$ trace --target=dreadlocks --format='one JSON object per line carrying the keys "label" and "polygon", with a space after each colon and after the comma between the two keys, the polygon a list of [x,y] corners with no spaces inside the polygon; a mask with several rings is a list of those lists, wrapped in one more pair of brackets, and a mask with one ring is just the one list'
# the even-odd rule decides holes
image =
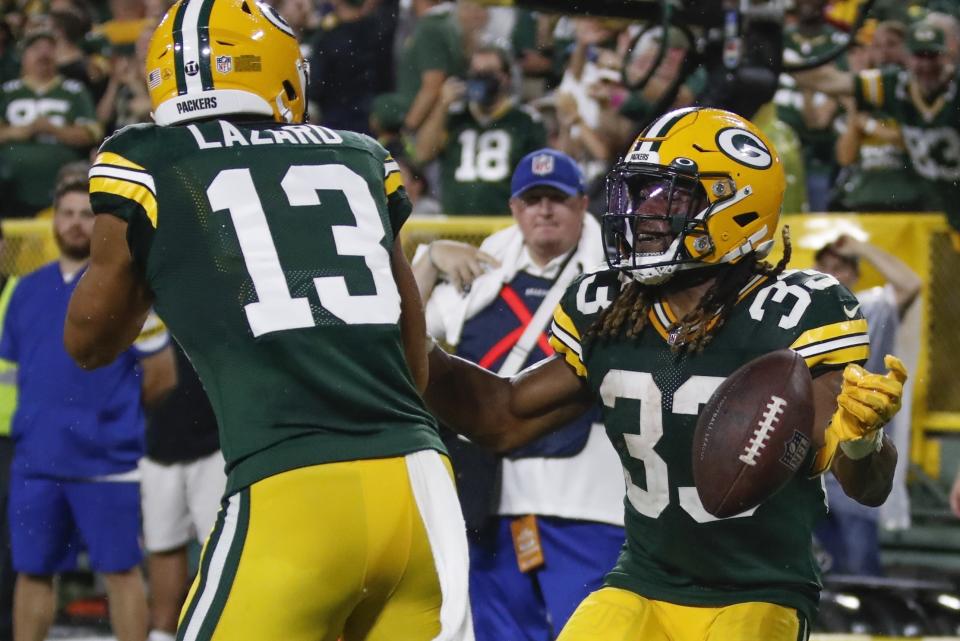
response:
{"label": "dreadlocks", "polygon": [[[670,335],[676,338],[671,343],[674,350],[685,349],[697,352],[702,351],[725,321],[737,302],[740,291],[754,276],[759,275],[775,278],[784,271],[792,255],[789,227],[785,225],[782,230],[784,249],[782,259],[775,265],[752,256],[731,266],[723,276],[717,279],[703,297],[697,307],[669,328]],[[584,340],[608,340],[623,335],[630,340],[638,335],[647,324],[650,308],[665,290],[663,286],[644,286],[632,280],[621,289],[615,301],[606,308],[586,332]]]}

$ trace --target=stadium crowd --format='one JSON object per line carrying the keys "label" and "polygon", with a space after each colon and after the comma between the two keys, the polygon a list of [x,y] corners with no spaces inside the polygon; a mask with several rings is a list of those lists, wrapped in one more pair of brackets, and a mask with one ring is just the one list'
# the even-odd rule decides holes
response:
{"label": "stadium crowd", "polygon": [[[519,215],[511,203],[536,181],[518,177],[522,163],[542,158],[566,167],[564,194],[583,196],[581,216],[604,212],[606,175],[646,124],[679,73],[688,73],[668,108],[695,104],[708,79],[704,69],[684,66],[688,43],[677,33],[642,29],[629,19],[559,15],[461,0],[274,0],[270,3],[296,33],[309,64],[309,121],[326,127],[370,134],[397,160],[415,216]],[[746,115],[777,145],[787,170],[784,212],[944,212],[952,228],[953,247],[960,252],[960,158],[960,1],[877,2],[866,25],[850,34],[853,2],[792,0],[784,35],[785,61],[804,61],[852,39],[849,51],[824,67],[782,77],[773,101]],[[103,139],[128,126],[151,121],[150,78],[144,69],[150,34],[171,3],[166,0],[0,0],[0,220],[63,216],[63,197],[82,183]],[[185,357],[169,353],[180,386],[166,404],[140,397],[147,410],[146,444],[135,445],[146,458],[139,468],[77,471],[81,477],[140,471],[143,488],[143,522],[152,600],[150,641],[173,640],[178,608],[187,593],[187,542],[206,536],[223,479],[210,469],[221,466],[209,409]],[[448,280],[447,288],[468,291],[474,279],[508,260],[506,284],[524,264],[527,254],[482,256],[467,248],[440,243],[420,252],[420,265],[431,281]],[[829,246],[842,267],[857,269],[859,259],[893,267],[879,269],[896,290],[893,317],[902,316],[920,288],[908,267],[859,241],[848,238]],[[12,639],[13,587],[8,548],[0,563],[0,641]],[[173,525],[164,522],[179,500],[166,493],[156,470],[173,466],[192,491]],[[552,639],[587,590],[580,593],[564,596],[563,615],[547,615],[548,602],[531,638]],[[486,474],[481,519],[498,518],[503,469],[498,461]],[[42,635],[53,619],[46,582],[20,588],[41,602],[43,612],[18,614]],[[114,630],[120,640],[144,641],[148,624],[139,604],[117,602],[133,613]],[[533,286],[549,289],[567,263],[552,264],[580,241],[575,233],[570,246],[548,255]],[[877,513],[858,511],[848,525],[872,544],[876,552]],[[622,536],[622,518],[576,514],[570,518],[598,521],[605,535]],[[482,611],[492,640],[515,613]],[[473,528],[472,559],[483,559],[483,523]],[[510,525],[496,522],[489,534],[509,549]],[[880,573],[876,553],[861,566],[846,567],[851,573]],[[176,425],[178,416],[190,416],[189,428],[158,436],[158,426]],[[5,467],[17,456],[8,436],[0,439]],[[960,516],[960,475],[950,502]],[[3,315],[14,283],[6,283],[0,309]],[[638,91],[629,86],[650,71],[649,81]],[[17,538],[17,510],[11,510],[9,527]],[[260,65],[259,61],[235,58],[230,65]],[[484,584],[491,607],[498,587]],[[76,559],[68,554],[57,568],[67,570]],[[105,564],[104,574],[130,569]],[[146,502],[161,504],[170,512],[151,510]],[[467,320],[461,315],[454,331],[457,337]],[[570,515],[529,509],[556,518]],[[166,348],[166,341],[138,357]],[[0,357],[16,360],[12,347]],[[6,514],[8,487],[0,503]],[[0,386],[10,384],[0,368]]]}

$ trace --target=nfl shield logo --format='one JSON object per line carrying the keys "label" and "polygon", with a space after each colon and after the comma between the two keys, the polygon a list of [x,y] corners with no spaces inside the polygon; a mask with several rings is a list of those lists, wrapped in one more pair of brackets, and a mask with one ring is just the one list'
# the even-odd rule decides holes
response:
{"label": "nfl shield logo", "polygon": [[540,176],[551,174],[554,170],[554,156],[547,154],[543,154],[534,157],[532,160],[532,170],[533,174]]}
{"label": "nfl shield logo", "polygon": [[223,74],[227,74],[231,72],[233,68],[233,61],[231,56],[216,56],[216,68],[218,72]]}

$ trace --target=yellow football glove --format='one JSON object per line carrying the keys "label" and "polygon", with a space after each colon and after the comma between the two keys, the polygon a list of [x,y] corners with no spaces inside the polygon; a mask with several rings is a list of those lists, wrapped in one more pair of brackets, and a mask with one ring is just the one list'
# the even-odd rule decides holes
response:
{"label": "yellow football glove", "polygon": [[889,371],[884,375],[872,374],[855,364],[850,364],[844,369],[841,390],[837,398],[838,408],[825,432],[825,444],[817,451],[813,467],[813,475],[819,475],[829,469],[839,445],[848,457],[855,459],[863,458],[879,449],[882,437],[882,428],[900,409],[904,383],[908,376],[902,361],[892,355],[885,355],[884,363]]}

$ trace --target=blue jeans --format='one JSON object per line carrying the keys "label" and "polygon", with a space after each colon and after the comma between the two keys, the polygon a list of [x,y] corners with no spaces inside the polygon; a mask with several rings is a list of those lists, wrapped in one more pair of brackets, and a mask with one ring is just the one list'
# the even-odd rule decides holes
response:
{"label": "blue jeans", "polygon": [[879,576],[883,574],[880,561],[877,519],[831,511],[815,530],[815,535],[828,554],[832,557],[833,563],[830,569],[830,573],[866,576]]}
{"label": "blue jeans", "polygon": [[497,517],[495,540],[479,542],[470,537],[470,594],[476,641],[550,641],[556,637],[580,602],[589,594],[602,586],[604,576],[615,564],[625,539],[623,527],[591,522],[538,516],[537,521],[545,563],[538,569],[523,574],[519,571],[510,528],[511,517]]}

